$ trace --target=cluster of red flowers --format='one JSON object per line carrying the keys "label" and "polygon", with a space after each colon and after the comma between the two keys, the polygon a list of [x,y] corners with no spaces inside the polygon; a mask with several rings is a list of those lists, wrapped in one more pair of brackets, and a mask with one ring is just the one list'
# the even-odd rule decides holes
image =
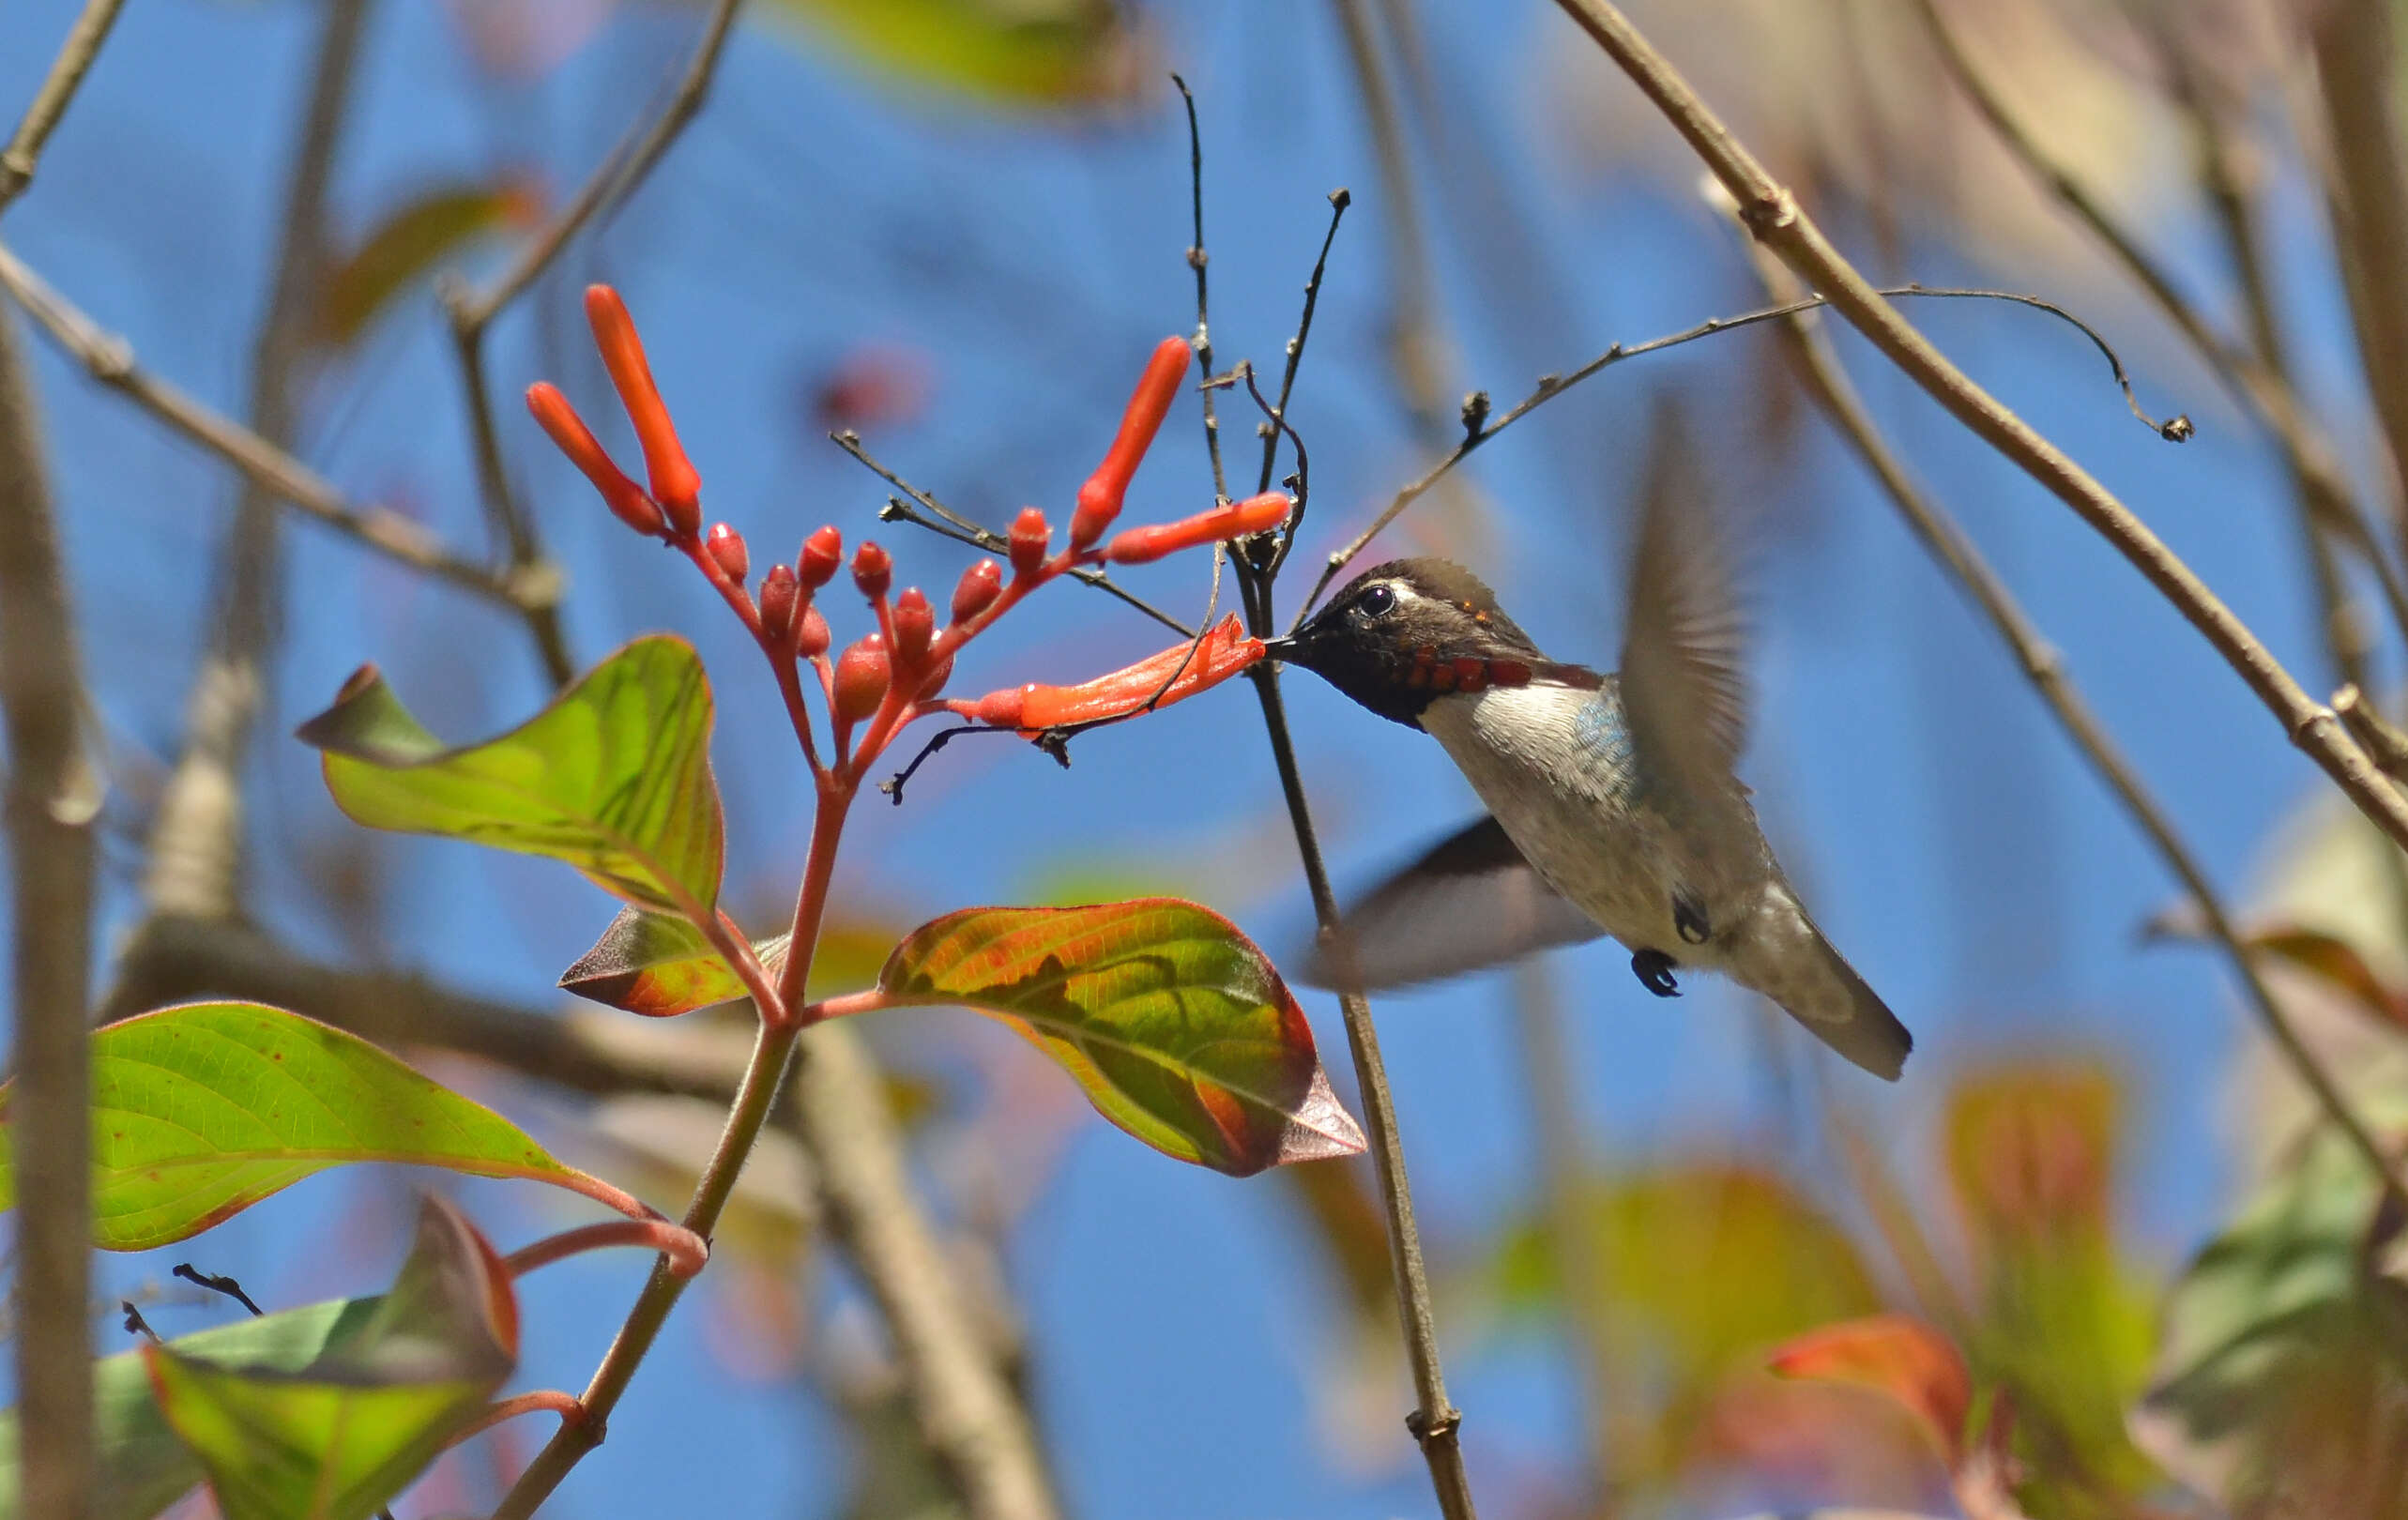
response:
{"label": "cluster of red flowers", "polygon": [[1267,531],[1287,520],[1293,501],[1274,491],[1172,522],[1130,527],[1105,538],[1122,509],[1125,493],[1185,378],[1192,349],[1184,339],[1167,337],[1153,351],[1104,461],[1078,491],[1065,545],[1057,551],[1046,516],[1033,506],[1022,509],[1005,540],[1010,572],[991,557],[969,566],[954,588],[944,628],[918,586],[890,597],[892,557],[873,540],[860,543],[851,559],[852,582],[870,605],[877,626],[830,660],[831,630],[815,599],[844,564],[844,539],[834,526],[822,526],[805,540],[795,560],[769,567],[755,595],[746,589],[752,560],[743,537],[724,522],[703,527],[699,475],[682,449],[625,305],[611,287],[596,284],[587,291],[586,308],[598,347],[642,448],[649,490],[620,470],[556,386],[538,382],[526,393],[532,415],[622,523],[685,554],[738,612],[779,669],[800,739],[818,765],[792,673],[804,664],[816,670],[831,714],[837,775],[853,782],[900,728],[922,716],[943,711],[1030,734],[1167,704],[1214,684],[1262,658],[1263,647],[1229,619],[1186,645],[1076,687],[1023,686],[968,701],[940,696],[958,649],[1036,588],[1083,565],[1147,563],[1179,551]]}

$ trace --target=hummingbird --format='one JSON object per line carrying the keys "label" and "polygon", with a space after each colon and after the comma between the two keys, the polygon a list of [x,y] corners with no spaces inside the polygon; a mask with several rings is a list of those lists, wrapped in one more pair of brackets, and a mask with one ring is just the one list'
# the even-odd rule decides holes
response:
{"label": "hummingbird", "polygon": [[1703,509],[1675,506],[1675,493],[1648,492],[1630,562],[1622,666],[1612,675],[1548,659],[1472,572],[1441,558],[1395,559],[1363,573],[1268,652],[1282,662],[1311,670],[1368,711],[1436,737],[1488,810],[1354,904],[1305,980],[1368,990],[1421,982],[1608,934],[1628,950],[1636,977],[1656,996],[1678,996],[1677,970],[1716,970],[1767,997],[1853,1064],[1895,1081],[1913,1042],[1907,1029],[1814,925],[1773,855],[1735,768],[1747,731],[1743,621],[1715,533]]}

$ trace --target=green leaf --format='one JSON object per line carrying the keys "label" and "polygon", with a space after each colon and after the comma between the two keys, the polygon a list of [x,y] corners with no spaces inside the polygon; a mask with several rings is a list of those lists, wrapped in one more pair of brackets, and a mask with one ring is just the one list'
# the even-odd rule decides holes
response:
{"label": "green leaf", "polygon": [[714,706],[697,654],[680,639],[658,634],[636,640],[611,656],[520,728],[482,744],[447,750],[406,711],[373,666],[362,667],[344,686],[334,706],[301,726],[297,737],[323,751],[326,785],[346,815],[368,827],[466,839],[490,846],[565,859],[604,889],[637,905],[677,914],[712,911],[719,891],[724,848],[721,806],[707,753]]}
{"label": "green leaf", "polygon": [[[559,987],[603,1005],[649,1016],[668,1017],[745,997],[743,982],[697,929],[684,919],[627,907],[620,910],[593,947],[559,977]],[[754,950],[773,979],[784,966],[789,935],[754,941]]]}
{"label": "green leaf", "polygon": [[422,1201],[417,1241],[394,1285],[348,1335],[333,1337],[309,1363],[296,1371],[218,1360],[156,1345],[142,1349],[161,1415],[205,1468],[225,1520],[362,1520],[409,1483],[454,1435],[473,1421],[516,1365],[518,1311],[508,1273],[495,1253],[452,1206],[431,1198]]}
{"label": "green leaf", "polygon": [[527,220],[535,201],[525,184],[448,186],[418,196],[387,215],[356,248],[337,260],[326,276],[316,313],[320,342],[334,347],[345,346],[358,339],[389,302],[415,283],[447,255],[510,222]]}
{"label": "green leaf", "polygon": [[875,71],[906,84],[1008,107],[1072,107],[1102,103],[1125,94],[1140,44],[1120,7],[1108,0],[780,0],[780,8]]}
{"label": "green leaf", "polygon": [[[556,1160],[520,1130],[490,1110],[442,1087],[365,1041],[294,1013],[256,1004],[223,1002],[174,1007],[103,1026],[92,1034],[94,1241],[107,1250],[141,1250],[183,1239],[312,1174],[348,1162],[381,1162],[428,1165],[478,1176],[535,1178],[599,1196],[610,1190]],[[7,1127],[13,1082],[0,1086],[0,1209],[13,1205],[12,1138]]]}
{"label": "green leaf", "polygon": [[[175,1435],[160,1413],[142,1352],[130,1350],[97,1360],[93,1367],[98,1473],[91,1512],[94,1520],[149,1520],[206,1477],[198,1461]],[[297,1371],[314,1360],[333,1339],[352,1334],[373,1314],[378,1298],[329,1301],[239,1321],[175,1339],[168,1344],[181,1354],[286,1372]],[[19,1512],[21,1482],[18,1423],[13,1409],[0,1414],[0,1520],[14,1520]]]}
{"label": "green leaf", "polygon": [[967,1006],[999,1017],[1069,1071],[1105,1118],[1166,1154],[1241,1177],[1278,1164],[1358,1153],[1365,1144],[1360,1130],[1332,1092],[1303,1013],[1264,954],[1217,913],[1177,899],[1154,898],[1073,908],[972,907],[919,928],[895,949],[880,976],[880,988],[893,1003]]}
{"label": "green leaf", "polygon": [[2267,1505],[2299,1514],[2375,1513],[2400,1512],[2399,1452],[2408,1441],[2408,1293],[2395,1267],[2400,1221],[2379,1208],[2380,1193],[2361,1154],[2328,1125],[2316,1132],[2298,1155],[2184,1271],[2166,1305],[2156,1382],[2133,1420],[2136,1439],[2173,1473],[2243,1514]]}

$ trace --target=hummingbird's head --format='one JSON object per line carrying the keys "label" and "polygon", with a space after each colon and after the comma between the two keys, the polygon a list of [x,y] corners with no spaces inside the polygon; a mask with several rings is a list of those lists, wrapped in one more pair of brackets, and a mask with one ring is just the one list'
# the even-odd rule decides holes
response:
{"label": "hummingbird's head", "polygon": [[1272,658],[1312,670],[1359,704],[1381,716],[1416,728],[1431,701],[1455,692],[1478,692],[1489,686],[1527,684],[1547,661],[1532,641],[1499,608],[1491,589],[1462,567],[1434,557],[1383,563],[1351,581],[1291,636],[1270,645]]}

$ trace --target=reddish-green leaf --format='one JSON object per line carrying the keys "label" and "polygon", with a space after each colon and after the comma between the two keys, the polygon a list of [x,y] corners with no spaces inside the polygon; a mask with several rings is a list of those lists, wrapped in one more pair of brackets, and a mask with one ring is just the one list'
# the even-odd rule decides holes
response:
{"label": "reddish-green leaf", "polygon": [[717,903],[724,847],[721,805],[708,758],[713,700],[699,658],[683,640],[658,634],[636,640],[612,655],[521,727],[481,744],[449,750],[408,713],[372,665],[353,675],[333,707],[301,726],[297,737],[324,751],[325,783],[345,813],[367,827],[462,838],[498,848],[563,859],[614,896],[663,912],[709,912]]}
{"label": "reddish-green leaf", "polygon": [[450,185],[406,202],[390,213],[327,272],[317,311],[320,342],[339,347],[354,342],[389,302],[431,270],[438,261],[480,237],[511,223],[530,220],[537,209],[536,199],[524,183]]}
{"label": "reddish-green leaf", "polygon": [[1793,1339],[1773,1354],[1768,1364],[1778,1375],[1852,1384],[1879,1391],[1900,1405],[1928,1429],[1954,1471],[1964,1457],[1966,1423],[1972,1402],[1972,1381],[1961,1353],[1946,1336],[1918,1321],[1903,1315],[1884,1315],[1833,1325]]}
{"label": "reddish-green leaf", "polygon": [[[743,997],[747,992],[739,977],[696,928],[684,919],[623,907],[592,948],[561,975],[557,985],[578,996],[615,1008],[656,1017],[672,1016]],[[755,941],[754,950],[772,977],[784,966],[788,935]]]}
{"label": "reddish-green leaf", "polygon": [[[94,1243],[109,1250],[141,1250],[182,1239],[320,1170],[355,1161],[423,1164],[478,1176],[534,1178],[601,1197],[614,1191],[557,1161],[502,1117],[435,1084],[366,1041],[297,1014],[261,1005],[227,1002],[175,1007],[103,1026],[92,1034]],[[0,1087],[0,1209],[13,1204],[12,1137],[6,1126],[13,1083]]]}
{"label": "reddish-green leaf", "polygon": [[1330,1088],[1303,1013],[1264,954],[1222,917],[1189,902],[1157,898],[1071,908],[974,907],[936,920],[909,935],[887,962],[879,984],[891,1003],[967,1006],[1000,1017],[1066,1069],[1107,1119],[1166,1154],[1242,1177],[1282,1163],[1357,1153],[1364,1138]]}
{"label": "reddish-green leaf", "polygon": [[361,1520],[407,1485],[453,1436],[476,1418],[516,1365],[518,1308],[508,1274],[493,1249],[453,1206],[430,1198],[422,1203],[416,1243],[393,1287],[347,1334],[330,1338],[315,1358],[297,1370],[221,1360],[158,1344],[142,1348],[158,1405],[168,1424],[201,1463],[225,1520]]}

